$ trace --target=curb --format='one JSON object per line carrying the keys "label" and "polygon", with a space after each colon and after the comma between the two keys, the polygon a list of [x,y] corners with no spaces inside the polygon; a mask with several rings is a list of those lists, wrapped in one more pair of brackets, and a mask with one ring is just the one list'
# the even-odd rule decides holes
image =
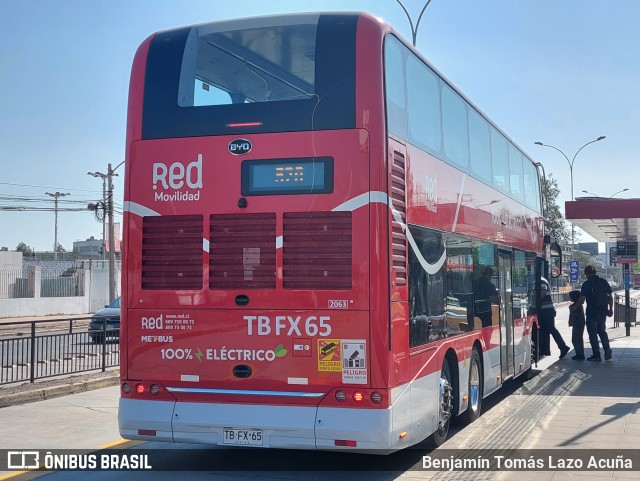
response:
{"label": "curb", "polygon": [[67,395],[79,393],[102,388],[114,386],[119,384],[119,371],[106,372],[102,377],[82,381],[66,380],[61,384],[43,388],[32,385],[33,388],[4,395],[0,389],[0,408],[46,400]]}

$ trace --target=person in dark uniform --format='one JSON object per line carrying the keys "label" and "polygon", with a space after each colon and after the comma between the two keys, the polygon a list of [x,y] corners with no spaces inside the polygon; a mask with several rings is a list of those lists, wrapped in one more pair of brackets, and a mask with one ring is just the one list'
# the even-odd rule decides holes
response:
{"label": "person in dark uniform", "polygon": [[548,284],[543,280],[540,286],[541,305],[538,314],[538,319],[540,327],[540,347],[542,355],[550,355],[550,337],[552,337],[560,350],[560,354],[559,359],[564,358],[570,349],[555,326],[555,322],[556,310],[550,294]]}
{"label": "person in dark uniform", "polygon": [[482,327],[487,327],[492,325],[492,304],[498,304],[498,290],[491,280],[493,275],[493,269],[490,267],[485,267],[482,272],[482,276],[476,280],[474,287],[475,307],[476,316],[480,318],[481,320]]}

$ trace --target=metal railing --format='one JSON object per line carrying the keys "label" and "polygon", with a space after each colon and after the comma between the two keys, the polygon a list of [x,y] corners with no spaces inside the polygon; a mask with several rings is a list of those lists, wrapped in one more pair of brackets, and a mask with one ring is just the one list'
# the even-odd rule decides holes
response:
{"label": "metal railing", "polygon": [[552,291],[551,294],[550,294],[554,303],[555,304],[567,302],[570,302],[569,292],[564,292]]}
{"label": "metal railing", "polygon": [[118,366],[120,361],[119,342],[119,331],[107,330],[107,323],[104,319],[102,336],[93,341],[88,334],[89,316],[56,320],[41,320],[0,323],[0,385],[19,382],[33,382],[40,379],[82,372],[100,370],[104,372],[106,368]]}
{"label": "metal railing", "polygon": [[[614,296],[614,315],[613,317],[614,327],[619,327],[620,323],[626,324],[626,302],[625,295],[616,293]],[[637,325],[638,321],[637,317],[638,299],[636,298],[630,297],[629,302],[629,319],[630,325]]]}

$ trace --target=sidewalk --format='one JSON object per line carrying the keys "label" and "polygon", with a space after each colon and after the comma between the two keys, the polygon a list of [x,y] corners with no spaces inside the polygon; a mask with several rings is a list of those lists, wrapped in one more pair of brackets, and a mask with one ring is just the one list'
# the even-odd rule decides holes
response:
{"label": "sidewalk", "polygon": [[[581,449],[594,454],[603,449],[639,449],[640,445],[640,326],[631,325],[631,335],[627,337],[624,322],[613,328],[613,318],[608,318],[606,327],[614,357],[607,362],[572,361],[573,348],[562,361],[558,359],[559,351],[552,339],[551,355],[540,361],[532,379],[516,386],[512,392],[486,411],[478,420],[457,433],[443,445],[443,449],[497,449],[542,449],[563,450]],[[577,479],[579,472],[560,471],[510,472],[497,473],[490,479],[513,479],[516,474],[518,481],[560,481]],[[587,479],[638,480],[640,466],[634,466],[634,471],[590,471]],[[568,303],[557,304],[556,326],[570,347],[571,332],[568,326]],[[585,355],[591,355],[591,348],[585,331]],[[490,397],[484,401],[491,406]]]}

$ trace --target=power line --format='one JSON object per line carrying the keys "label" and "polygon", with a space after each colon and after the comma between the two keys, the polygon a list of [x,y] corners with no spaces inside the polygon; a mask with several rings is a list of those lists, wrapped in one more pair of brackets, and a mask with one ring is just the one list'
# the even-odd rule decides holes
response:
{"label": "power line", "polygon": [[35,188],[48,189],[55,189],[55,190],[59,189],[71,191],[84,192],[96,192],[92,190],[83,189],[65,188],[46,186],[34,185],[22,184],[14,183],[0,182],[0,185],[16,186],[25,187]]}

